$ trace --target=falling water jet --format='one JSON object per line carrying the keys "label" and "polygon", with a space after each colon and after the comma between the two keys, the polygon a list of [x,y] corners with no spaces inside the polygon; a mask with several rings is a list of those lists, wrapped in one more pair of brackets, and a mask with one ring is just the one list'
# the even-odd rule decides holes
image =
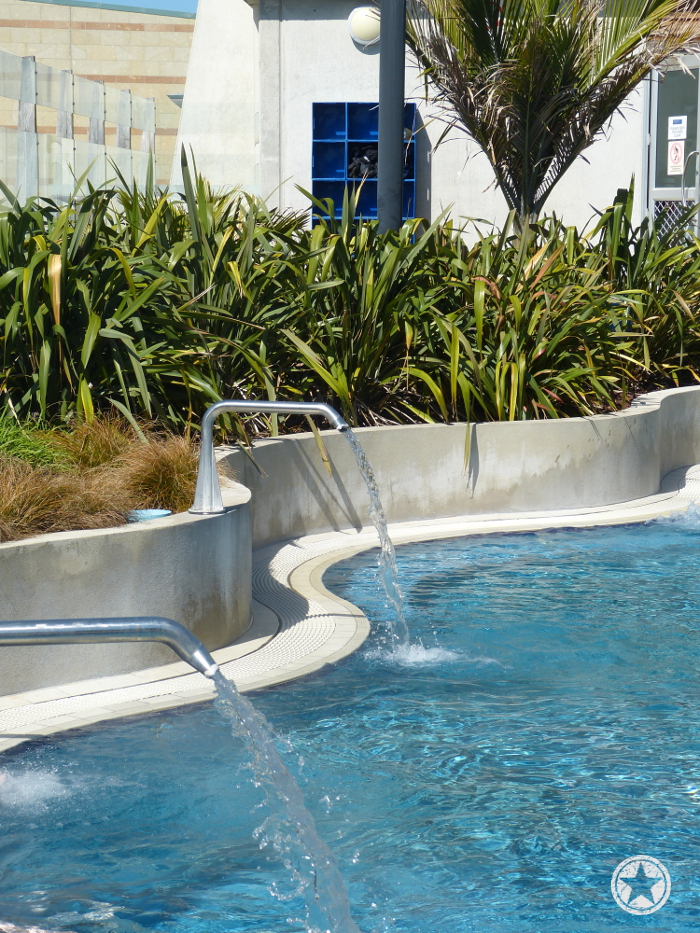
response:
{"label": "falling water jet", "polygon": [[279,757],[267,719],[218,671],[213,678],[218,696],[215,706],[232,724],[232,731],[244,741],[250,756],[257,784],[263,789],[271,814],[261,828],[262,845],[269,842],[302,885],[307,909],[306,933],[361,933],[351,917],[347,892],[334,856],[319,836],[312,818],[305,805],[303,795],[294,778]]}
{"label": "falling water jet", "polygon": [[219,670],[218,666],[202,642],[180,623],[161,617],[104,618],[35,620],[0,622],[0,646],[52,645],[59,644],[157,641],[167,645],[196,670],[213,680],[218,694],[217,708],[232,724],[234,733],[242,738],[249,751],[257,784],[263,788],[272,816],[264,825],[264,841],[269,841],[295,876],[302,882],[307,908],[306,933],[361,933],[351,917],[347,892],[332,852],[319,837],[312,817],[306,808],[301,791],[277,752],[269,723]]}
{"label": "falling water jet", "polygon": [[396,648],[407,644],[409,636],[403,605],[403,595],[399,585],[395,551],[393,544],[389,535],[385,513],[382,504],[376,479],[368,459],[357,437],[350,428],[346,427],[343,432],[356,459],[358,467],[366,485],[370,502],[369,511],[370,518],[376,529],[380,540],[379,564],[381,573],[382,582],[388,598],[395,611],[396,619],[388,625],[390,629],[391,647]]}
{"label": "falling water jet", "polygon": [[213,427],[217,417],[227,411],[261,413],[320,415],[326,418],[337,430],[345,435],[367,487],[370,503],[369,514],[379,536],[380,544],[379,562],[383,586],[397,617],[389,623],[391,648],[395,649],[407,645],[409,634],[403,608],[403,598],[398,581],[395,551],[391,541],[377,483],[369,461],[357,437],[342,417],[329,405],[322,403],[280,402],[249,400],[223,400],[212,405],[205,411],[201,425],[201,443],[195,499],[190,512],[197,514],[222,513],[224,509],[216,467],[213,443]]}

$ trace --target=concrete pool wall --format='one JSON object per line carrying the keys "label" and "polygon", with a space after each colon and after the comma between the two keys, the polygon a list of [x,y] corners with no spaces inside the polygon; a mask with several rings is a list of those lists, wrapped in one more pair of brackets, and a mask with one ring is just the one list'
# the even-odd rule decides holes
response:
{"label": "concrete pool wall", "polygon": [[[116,528],[42,535],[14,543],[0,544],[0,613],[4,620],[156,615],[182,622],[211,649],[227,646],[247,629],[251,616],[251,567],[249,493],[241,487],[225,485],[221,491],[228,511],[217,516],[196,516],[186,513]],[[177,660],[170,648],[153,643],[104,644],[0,648],[0,696],[106,675],[120,674]]]}
{"label": "concrete pool wall", "polygon": [[[662,391],[642,396],[623,412],[592,417],[539,421],[367,428],[356,431],[373,467],[389,523],[484,513],[571,509],[607,505],[656,494],[663,476],[673,469],[700,462],[700,386]],[[234,470],[237,480],[251,490],[252,546],[257,548],[290,538],[333,530],[358,529],[367,523],[367,493],[346,439],[333,430],[321,433],[332,464],[332,478],[321,458],[315,437],[309,433],[256,442],[253,453],[262,475],[239,449],[221,452],[227,468]],[[467,456],[467,430],[470,442]]]}
{"label": "concrete pool wall", "polygon": [[[102,617],[150,614],[170,617],[188,626],[212,651],[230,644],[247,629],[251,618],[252,557],[293,538],[336,531],[348,532],[347,545],[360,537],[354,533],[368,524],[366,491],[346,439],[335,431],[322,431],[333,474],[328,474],[312,433],[257,442],[253,453],[262,475],[239,449],[220,449],[219,458],[236,471],[238,482],[222,485],[226,513],[212,516],[179,515],[122,528],[46,535],[0,546],[0,614],[5,619]],[[700,386],[640,396],[627,411],[609,415],[548,421],[467,425],[432,425],[359,429],[358,434],[375,471],[389,521],[396,523],[499,513],[507,516],[608,506],[657,494],[663,477],[676,468],[700,463]],[[0,696],[139,670],[174,660],[168,649],[156,644],[0,648]]]}

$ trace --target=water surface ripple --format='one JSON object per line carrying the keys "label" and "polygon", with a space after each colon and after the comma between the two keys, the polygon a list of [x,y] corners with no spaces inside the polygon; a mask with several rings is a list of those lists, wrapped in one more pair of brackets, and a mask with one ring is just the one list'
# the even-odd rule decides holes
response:
{"label": "water surface ripple", "polygon": [[[685,933],[699,926],[700,905],[700,522],[690,519],[611,529],[499,536],[416,544],[397,549],[412,645],[394,655],[372,637],[352,659],[304,680],[259,694],[254,700],[277,729],[279,754],[299,782],[321,837],[335,854],[349,894],[353,916],[363,933],[611,933],[642,928],[653,933]],[[184,933],[277,933],[302,930],[303,904],[275,852],[260,849],[252,834],[265,818],[264,792],[250,781],[244,746],[231,744],[227,725],[209,706],[164,713],[50,740],[1,757],[6,779],[0,786],[0,917],[15,923],[89,933],[151,929]],[[619,861],[642,853],[663,861],[674,884],[668,903],[655,914],[639,918],[621,911],[610,895],[610,877]],[[394,609],[378,592],[375,556],[368,552],[330,569],[324,582],[365,610],[379,632]],[[275,885],[288,901],[269,895]]]}

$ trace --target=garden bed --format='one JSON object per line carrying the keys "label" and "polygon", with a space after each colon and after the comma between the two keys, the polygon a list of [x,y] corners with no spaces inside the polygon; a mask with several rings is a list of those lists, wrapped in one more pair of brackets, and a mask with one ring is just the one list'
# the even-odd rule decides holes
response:
{"label": "garden bed", "polygon": [[189,438],[159,431],[145,424],[136,428],[117,418],[98,418],[69,430],[48,430],[29,424],[20,424],[5,417],[0,422],[0,541],[11,541],[43,533],[113,527],[126,524],[136,509],[166,509],[175,513],[184,511],[193,503],[199,449]]}

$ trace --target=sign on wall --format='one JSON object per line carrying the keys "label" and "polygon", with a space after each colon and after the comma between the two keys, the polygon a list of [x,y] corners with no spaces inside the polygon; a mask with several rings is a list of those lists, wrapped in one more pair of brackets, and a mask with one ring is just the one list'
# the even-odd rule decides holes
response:
{"label": "sign on wall", "polygon": [[668,142],[667,175],[682,175],[683,171],[685,142],[682,140],[673,140]]}
{"label": "sign on wall", "polygon": [[687,128],[688,120],[687,115],[683,115],[679,116],[670,116],[668,119],[668,140],[685,140],[687,137]]}

